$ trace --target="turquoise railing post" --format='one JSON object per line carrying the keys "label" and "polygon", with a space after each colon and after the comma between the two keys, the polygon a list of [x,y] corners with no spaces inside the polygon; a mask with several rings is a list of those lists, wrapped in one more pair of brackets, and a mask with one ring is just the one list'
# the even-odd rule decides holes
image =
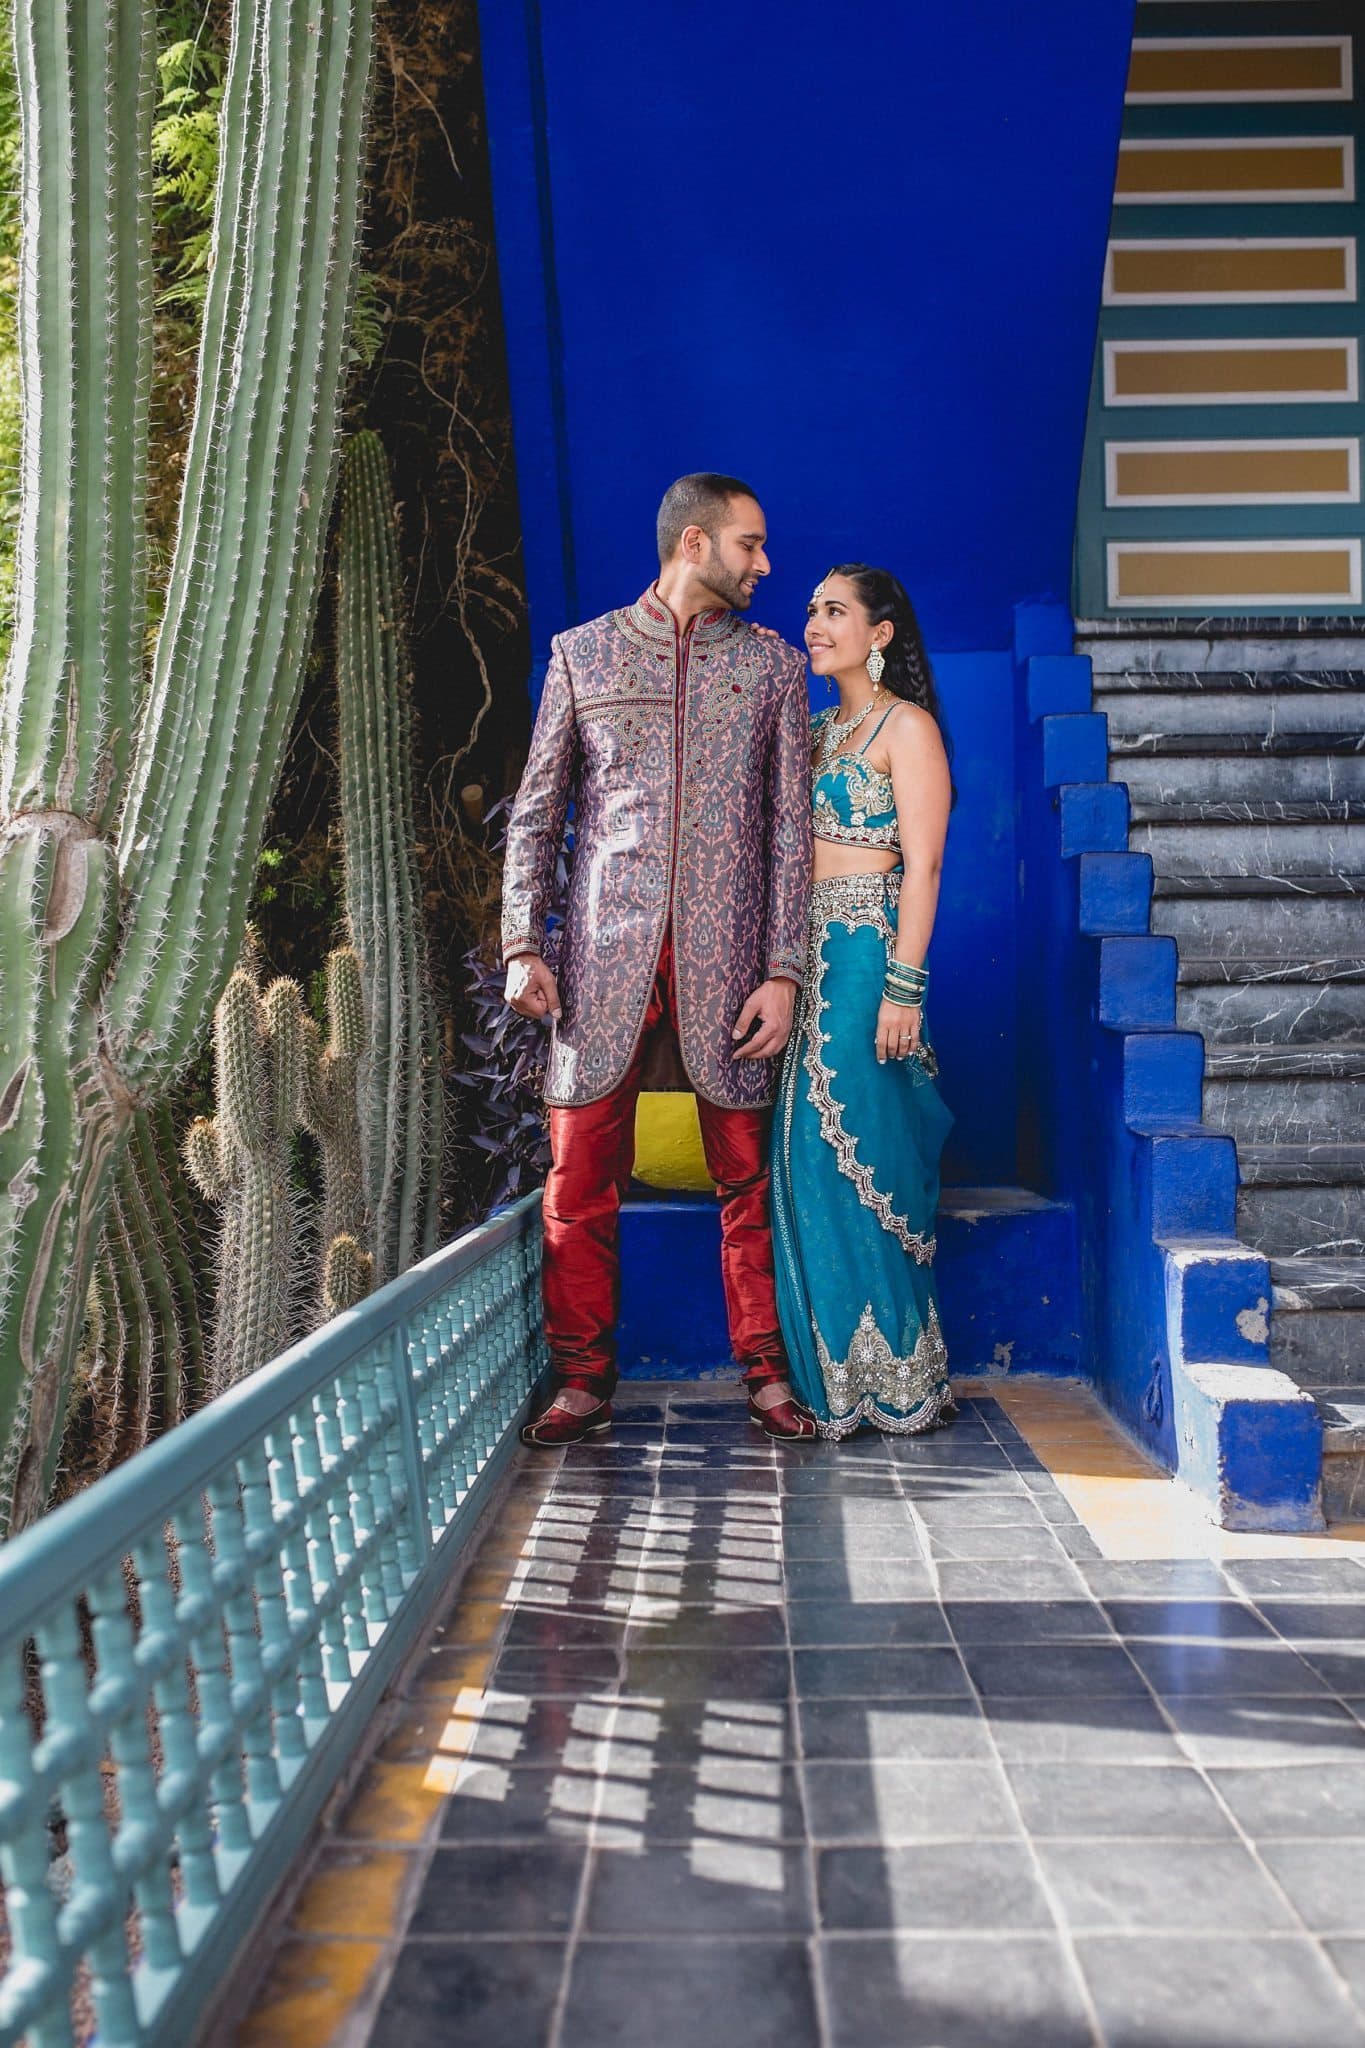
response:
{"label": "turquoise railing post", "polygon": [[44,2015],[28,2031],[34,2048],[68,2048],[73,2036],[59,1966],[62,1957],[56,1898],[48,1883],[50,1860],[43,1787],[32,1762],[32,1730],[25,1710],[24,1659],[12,1656],[0,1666],[0,1807],[8,1823],[5,1846],[0,1852],[6,1914],[16,1963],[0,1982],[0,2036],[16,2039],[29,2009]]}
{"label": "turquoise railing post", "polygon": [[[419,1419],[414,1390],[413,1354],[415,1347],[410,1325],[403,1321],[391,1333],[386,1370],[392,1382],[399,1423],[398,1453],[405,1492],[405,1514],[400,1521],[400,1560],[406,1572],[415,1572],[425,1561],[432,1543],[432,1516],[425,1468],[435,1440],[429,1405],[424,1401]],[[435,1365],[424,1352],[424,1361],[419,1377],[425,1393]]]}
{"label": "turquoise railing post", "polygon": [[492,1484],[511,1454],[544,1354],[536,1290],[539,1196],[533,1196],[434,1255],[226,1393],[0,1550],[0,1879],[10,1947],[0,1964],[0,2044],[69,2048],[93,2008],[98,2048],[188,2048],[203,2027],[333,1787],[370,1726],[382,1692],[415,1646]]}

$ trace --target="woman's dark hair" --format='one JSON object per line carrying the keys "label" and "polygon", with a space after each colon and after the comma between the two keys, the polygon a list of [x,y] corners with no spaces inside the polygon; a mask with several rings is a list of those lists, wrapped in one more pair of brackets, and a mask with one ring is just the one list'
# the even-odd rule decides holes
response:
{"label": "woman's dark hair", "polygon": [[888,621],[895,627],[893,638],[883,651],[885,663],[881,687],[929,712],[942,729],[944,725],[941,704],[914,607],[902,583],[888,571],[863,563],[844,563],[826,570],[826,580],[836,576],[852,582],[872,625]]}

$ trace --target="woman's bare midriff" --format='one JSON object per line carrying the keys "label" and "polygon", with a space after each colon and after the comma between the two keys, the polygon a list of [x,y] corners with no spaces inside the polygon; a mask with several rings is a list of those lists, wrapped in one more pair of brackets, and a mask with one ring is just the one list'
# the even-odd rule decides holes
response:
{"label": "woman's bare midriff", "polygon": [[838,843],[816,838],[814,842],[813,880],[820,881],[850,874],[871,872],[890,873],[901,867],[901,856],[893,850]]}

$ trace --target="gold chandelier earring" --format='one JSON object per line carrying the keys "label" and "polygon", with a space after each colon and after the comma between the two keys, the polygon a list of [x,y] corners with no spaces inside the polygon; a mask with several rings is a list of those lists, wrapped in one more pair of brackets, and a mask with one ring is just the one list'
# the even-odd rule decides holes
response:
{"label": "gold chandelier earring", "polygon": [[885,664],[883,653],[879,647],[874,646],[869,653],[866,662],[867,673],[874,685],[878,685],[884,672]]}

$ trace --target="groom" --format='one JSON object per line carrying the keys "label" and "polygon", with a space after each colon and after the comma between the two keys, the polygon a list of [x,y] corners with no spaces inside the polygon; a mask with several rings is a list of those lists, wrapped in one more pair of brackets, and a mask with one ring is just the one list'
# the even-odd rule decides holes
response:
{"label": "groom", "polygon": [[[552,1020],[547,1078],[552,1164],[544,1195],[544,1320],[557,1391],[523,1435],[533,1445],[566,1445],[610,1428],[619,1286],[618,1212],[633,1167],[635,1110],[651,1039],[674,1033],[697,1100],[706,1159],[721,1201],[722,1274],[732,1349],[745,1370],[751,1416],[772,1436],[813,1436],[813,1422],[791,1402],[776,1309],[768,1206],[767,1115],[804,965],[811,863],[808,703],[802,656],[771,632],[753,629],[743,617],[768,566],[764,515],[751,489],[734,477],[702,472],[676,481],[658,510],[659,579],[636,603],[555,637],[528,760],[508,828],[502,904],[508,1003],[523,1015]],[[573,863],[558,982],[543,958],[547,907],[570,799],[575,803]]]}

